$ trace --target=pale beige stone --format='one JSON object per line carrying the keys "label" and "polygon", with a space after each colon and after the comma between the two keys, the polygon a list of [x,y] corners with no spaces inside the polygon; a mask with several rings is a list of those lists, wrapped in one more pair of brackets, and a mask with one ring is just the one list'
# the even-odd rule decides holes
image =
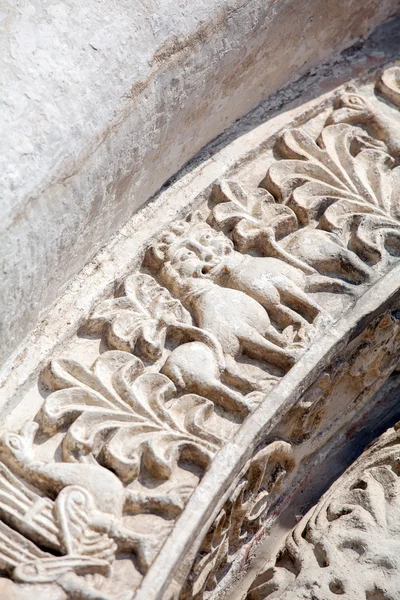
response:
{"label": "pale beige stone", "polygon": [[70,281],[140,206],[211,140],[272,93],[349,46],[399,10],[396,0],[364,0],[361,8],[359,0],[308,0],[306,4],[290,0],[279,2],[260,0],[151,0],[131,2],[124,0],[70,0],[62,2],[32,0],[17,3],[6,1],[1,6],[2,57],[1,62],[1,93],[2,133],[0,180],[2,202],[0,243],[2,290],[0,301],[1,329],[0,364],[10,356]]}
{"label": "pale beige stone", "polygon": [[[55,340],[49,328],[37,329],[27,351],[4,378],[5,399],[0,436],[0,573],[11,582],[0,581],[9,598],[92,600],[203,600],[235,594],[259,547],[267,545],[269,532],[280,524],[293,499],[318,465],[326,460],[327,472],[345,441],[377,405],[377,397],[399,368],[400,332],[400,248],[398,139],[397,70],[389,64],[383,72],[373,70],[322,98],[250,133],[244,150],[225,149],[224,159],[192,174],[194,190],[182,186],[181,195],[144,210],[127,237],[124,233],[89,276],[91,293],[67,293],[63,302],[79,301],[72,309],[74,332],[55,318]],[[339,577],[337,564],[316,584],[315,565],[302,567],[296,530],[290,550],[297,590],[317,585],[320,594],[381,593],[381,579],[372,573],[363,585]],[[375,478],[375,462],[367,483],[372,489],[369,508],[380,494],[389,506],[398,481],[384,470]],[[395,451],[398,433],[392,433],[365,455],[374,461]],[[292,586],[293,570],[285,565],[278,568],[278,586]],[[383,523],[371,507],[380,535],[390,536],[397,520]],[[256,582],[249,595],[269,593],[262,582]],[[391,598],[399,581],[392,575]],[[300,535],[299,545],[315,542]]]}

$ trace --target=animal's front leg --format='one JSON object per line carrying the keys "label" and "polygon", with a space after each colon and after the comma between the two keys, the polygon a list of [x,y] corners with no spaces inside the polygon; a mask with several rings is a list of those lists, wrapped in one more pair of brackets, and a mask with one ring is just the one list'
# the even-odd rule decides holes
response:
{"label": "animal's front leg", "polygon": [[293,310],[305,316],[305,317],[310,323],[316,318],[321,311],[321,307],[298,286],[289,280],[280,281],[277,285],[282,301],[288,305]]}
{"label": "animal's front leg", "polygon": [[313,275],[308,278],[306,286],[307,291],[311,293],[322,292],[341,293],[345,293],[354,296],[358,293],[357,287],[344,281],[337,278],[330,277],[321,275]]}
{"label": "animal's front leg", "polygon": [[[292,367],[296,359],[295,354],[291,351],[280,347],[262,336],[259,332],[253,329],[249,333],[249,335],[241,338],[242,348],[249,356],[272,364],[286,371]],[[267,336],[271,334],[273,329],[272,327],[264,334]],[[277,332],[272,335],[281,335]]]}
{"label": "animal's front leg", "polygon": [[[326,261],[319,265],[320,272],[325,274],[325,277],[335,279],[340,282],[342,278],[352,285],[356,285],[368,282],[373,275],[372,269],[361,260],[354,252],[344,249],[340,249],[334,256],[330,256]],[[310,277],[311,281],[313,278],[318,279],[318,272]]]}

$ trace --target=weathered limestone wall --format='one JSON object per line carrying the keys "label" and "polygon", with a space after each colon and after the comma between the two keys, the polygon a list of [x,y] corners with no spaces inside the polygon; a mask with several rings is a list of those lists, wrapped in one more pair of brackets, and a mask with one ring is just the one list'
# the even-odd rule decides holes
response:
{"label": "weathered limestone wall", "polygon": [[2,136],[0,179],[2,186],[0,245],[1,298],[0,303],[1,344],[0,362],[8,357],[65,285],[128,218],[144,202],[189,159],[233,121],[257,105],[260,100],[348,45],[395,12],[397,0],[329,1],[200,0],[194,1],[150,0],[143,2],[96,0],[63,2],[27,0],[2,8],[3,50],[1,109],[6,131]]}

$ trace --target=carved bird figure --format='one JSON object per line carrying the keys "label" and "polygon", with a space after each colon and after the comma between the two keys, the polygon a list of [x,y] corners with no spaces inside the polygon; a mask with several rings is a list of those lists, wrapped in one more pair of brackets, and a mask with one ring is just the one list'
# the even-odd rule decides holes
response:
{"label": "carved bird figure", "polygon": [[88,525],[90,529],[101,534],[105,534],[118,543],[121,548],[134,550],[137,555],[141,569],[146,570],[157,552],[159,542],[151,535],[146,535],[137,534],[123,526],[122,517],[126,496],[124,486],[115,474],[98,464],[74,463],[48,463],[36,459],[33,444],[38,427],[38,423],[30,422],[24,426],[20,433],[7,432],[0,436],[0,454],[2,461],[17,477],[38,489],[50,499],[57,501],[62,492],[72,487],[82,490],[82,494],[90,496],[92,505],[88,515]]}

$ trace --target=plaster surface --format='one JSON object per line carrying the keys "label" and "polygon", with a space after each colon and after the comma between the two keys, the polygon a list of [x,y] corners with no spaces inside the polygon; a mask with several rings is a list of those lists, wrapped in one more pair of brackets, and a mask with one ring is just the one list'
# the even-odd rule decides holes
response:
{"label": "plaster surface", "polygon": [[308,2],[247,0],[199,0],[195,2],[165,0],[140,2],[96,0],[59,2],[3,2],[1,13],[2,43],[1,107],[3,126],[0,162],[2,197],[0,234],[1,280],[0,320],[1,332],[0,361],[6,360],[69,281],[135,211],[208,142],[270,94],[354,42],[396,11],[397,2],[390,0]]}

